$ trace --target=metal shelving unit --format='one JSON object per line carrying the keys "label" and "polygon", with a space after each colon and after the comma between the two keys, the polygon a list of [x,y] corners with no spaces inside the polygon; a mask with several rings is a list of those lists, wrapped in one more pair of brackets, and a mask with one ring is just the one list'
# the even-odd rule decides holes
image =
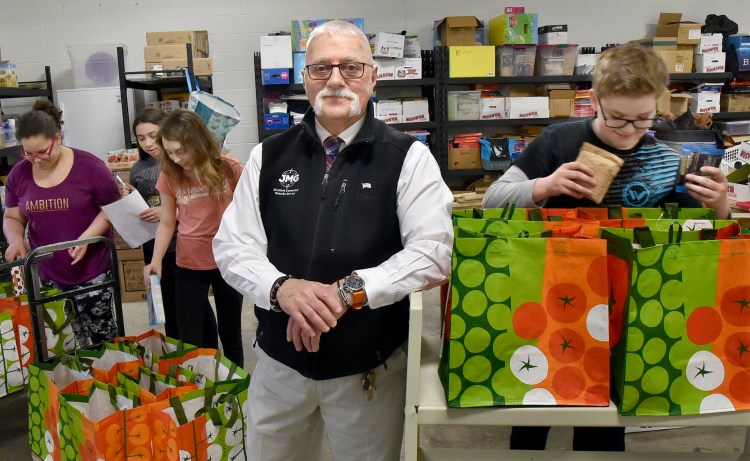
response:
{"label": "metal shelving unit", "polygon": [[[46,98],[50,101],[53,101],[53,94],[51,80],[51,73],[49,65],[44,67],[45,79],[38,81],[19,82],[19,88],[0,87],[0,99],[27,98],[32,98],[37,97]],[[7,164],[7,157],[17,155],[19,150],[18,146],[8,146],[10,147],[0,148],[0,157],[4,165]],[[33,88],[29,86],[39,86],[44,84],[44,88]]]}

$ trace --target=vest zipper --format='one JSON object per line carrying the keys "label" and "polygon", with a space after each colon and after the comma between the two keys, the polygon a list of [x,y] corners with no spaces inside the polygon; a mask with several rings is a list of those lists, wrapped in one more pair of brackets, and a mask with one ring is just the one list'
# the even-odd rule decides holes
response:
{"label": "vest zipper", "polygon": [[314,231],[313,243],[310,249],[310,255],[307,268],[306,267],[305,278],[308,280],[314,257],[315,248],[317,247],[317,243],[318,237],[320,220],[323,209],[323,205],[326,194],[326,190],[328,182],[329,177],[329,173],[325,173],[322,181],[321,202],[317,215]]}
{"label": "vest zipper", "polygon": [[347,179],[344,179],[341,185],[337,196],[334,202],[334,208],[336,214],[334,224],[334,232],[331,241],[331,245],[330,252],[334,253],[335,251],[338,231],[339,225],[338,226],[339,216],[339,212],[338,208],[340,203],[343,198],[346,191]]}
{"label": "vest zipper", "polygon": [[325,199],[326,191],[326,186],[327,188],[329,174],[327,173],[326,172],[323,178],[322,185],[321,201]]}

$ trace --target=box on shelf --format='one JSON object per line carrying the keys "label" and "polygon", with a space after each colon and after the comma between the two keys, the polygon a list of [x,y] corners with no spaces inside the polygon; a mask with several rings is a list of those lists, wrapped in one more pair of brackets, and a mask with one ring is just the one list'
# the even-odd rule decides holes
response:
{"label": "box on shelf", "polygon": [[403,57],[408,58],[421,58],[421,45],[417,36],[405,36]]}
{"label": "box on shelf", "polygon": [[599,57],[598,52],[593,54],[578,54],[576,57],[574,73],[576,75],[589,75],[593,74],[596,63]]}
{"label": "box on shelf", "polygon": [[689,101],[692,95],[684,93],[673,93],[666,89],[657,100],[657,111],[663,113],[671,112],[676,115],[680,115],[688,111]]}
{"label": "box on shelf", "polygon": [[289,84],[289,68],[280,68],[278,69],[262,69],[262,81],[263,85],[280,84]]}
{"label": "box on shelf", "polygon": [[696,46],[695,51],[698,54],[708,53],[719,52],[723,51],[723,34],[719,33],[707,33],[705,34],[701,34],[699,42]]}
{"label": "box on shelf", "polygon": [[487,120],[502,119],[506,118],[505,103],[505,98],[501,97],[485,97],[480,99],[480,107],[479,120]]}
{"label": "box on shelf", "polygon": [[537,48],[537,54],[535,70],[538,75],[544,76],[567,75],[572,75],[575,67],[577,48],[577,44],[571,44],[567,45],[539,45]]}
{"label": "box on shelf", "polygon": [[573,113],[574,99],[577,91],[573,89],[552,89],[548,91],[549,97],[549,116],[554,118],[557,117],[572,117]]}
{"label": "box on shelf", "polygon": [[536,45],[504,45],[496,47],[496,56],[497,74],[501,76],[533,76],[536,56]]}
{"label": "box on shelf", "polygon": [[538,43],[538,15],[534,13],[518,13],[516,14],[503,14],[490,19],[489,24],[489,45],[523,44],[529,45]]}
{"label": "box on shelf", "polygon": [[663,37],[677,37],[677,44],[696,44],[700,43],[701,31],[701,24],[690,21],[682,21],[682,13],[660,13],[656,31],[656,36]]}
{"label": "box on shelf", "polygon": [[538,36],[539,44],[544,45],[549,45],[568,44],[568,25],[547,25],[539,27],[538,32]]}
{"label": "box on shelf", "polygon": [[[213,75],[213,58],[193,58],[193,71],[196,76],[209,76]],[[181,69],[187,67],[188,63],[188,59],[166,59],[161,62],[163,70]],[[146,69],[150,69],[151,63],[147,63]]]}
{"label": "box on shelf", "polygon": [[726,53],[722,52],[710,52],[712,53],[695,54],[695,72],[700,73],[710,73],[725,72],[726,66]]}
{"label": "box on shelf", "polygon": [[0,87],[9,87],[14,88],[18,87],[18,81],[16,71],[16,64],[9,61],[0,61]]}
{"label": "box on shelf", "polygon": [[692,70],[693,55],[691,51],[685,50],[656,50],[665,62],[667,68],[670,73],[690,73]]}
{"label": "box on shelf", "polygon": [[396,61],[392,58],[380,58],[378,59],[373,59],[373,65],[377,68],[376,75],[377,80],[395,80]]}
{"label": "box on shelf", "polygon": [[495,77],[495,46],[451,46],[448,51],[449,57],[449,78],[476,77]]}
{"label": "box on shelf", "polygon": [[[296,20],[291,20],[292,52],[304,52],[307,45],[307,39],[311,31],[316,27],[334,19],[300,19]],[[340,20],[352,23],[364,32],[364,18],[340,18],[337,20]]]}
{"label": "box on shelf", "polygon": [[209,49],[208,32],[205,30],[198,30],[196,31],[188,30],[182,31],[146,32],[146,44],[150,46],[154,46],[176,44],[184,44],[189,43],[192,45],[194,57],[209,57]]}
{"label": "box on shelf", "polygon": [[281,129],[285,129],[289,127],[289,113],[264,113],[264,129],[270,130]]}
{"label": "box on shelf", "polygon": [[440,44],[443,46],[469,46],[476,45],[476,30],[483,27],[483,23],[474,16],[449,16],[437,22],[435,28],[440,38]]}
{"label": "box on shelf", "polygon": [[293,55],[293,71],[294,75],[293,79],[293,83],[298,84],[304,83],[304,78],[303,71],[306,65],[305,58],[305,52],[294,52]]}
{"label": "box on shelf", "polygon": [[716,92],[700,92],[691,94],[691,98],[689,102],[689,107],[692,113],[711,113],[720,112],[720,93]]}
{"label": "box on shelf", "polygon": [[505,103],[508,119],[539,118],[549,118],[549,97],[509,97],[505,99]]}
{"label": "box on shelf", "polygon": [[127,55],[127,46],[120,44],[84,44],[80,45],[70,45],[66,48],[71,59],[74,83],[74,88],[109,87],[119,86],[119,74],[117,60],[117,47],[123,47],[125,58]]}
{"label": "box on shelf", "polygon": [[481,147],[458,147],[448,146],[448,170],[469,169],[477,169],[481,168]]}
{"label": "box on shelf", "polygon": [[396,80],[413,79],[422,79],[422,62],[421,58],[398,58],[393,60],[394,70],[394,77]]}
{"label": "box on shelf", "polygon": [[[721,134],[725,136],[731,136],[736,137],[750,134],[750,120],[732,120],[730,121],[720,121],[714,122],[715,128],[718,129]],[[745,144],[742,149],[737,152],[742,157],[750,163],[750,150],[745,148]]]}
{"label": "box on shelf", "polygon": [[403,35],[383,32],[379,32],[369,36],[369,39],[371,47],[372,55],[378,57],[402,58],[404,54],[405,37]]}
{"label": "box on shelf", "polygon": [[292,37],[289,35],[278,35],[274,36],[260,36],[260,57],[262,69],[286,68],[288,69],[293,67],[292,46]]}
{"label": "box on shelf", "polygon": [[480,116],[480,107],[481,91],[477,90],[469,90],[465,91],[448,91],[448,120],[478,120]]}
{"label": "box on shelf", "polygon": [[728,93],[726,94],[722,94],[720,100],[720,107],[722,112],[750,112],[750,93]]}
{"label": "box on shelf", "polygon": [[[144,47],[144,62],[162,62],[163,60],[176,59],[187,59],[187,50],[184,44],[175,44],[171,45],[157,45]],[[194,57],[197,57],[194,51]]]}
{"label": "box on shelf", "polygon": [[426,122],[430,121],[429,106],[429,101],[425,98],[416,98],[414,99],[407,99],[402,101],[402,117],[403,123],[407,123]]}
{"label": "box on shelf", "polygon": [[146,300],[146,289],[143,277],[143,270],[144,264],[143,253],[141,249],[117,249],[117,255],[119,268],[119,277],[121,292],[121,297],[123,302],[139,302]]}
{"label": "box on shelf", "polygon": [[403,111],[402,102],[399,100],[379,100],[375,106],[375,118],[376,118],[386,123],[403,123]]}

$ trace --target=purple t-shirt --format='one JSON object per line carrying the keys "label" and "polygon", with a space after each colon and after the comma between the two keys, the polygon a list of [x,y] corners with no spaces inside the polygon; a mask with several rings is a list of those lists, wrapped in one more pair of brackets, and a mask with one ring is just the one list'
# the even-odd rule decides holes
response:
{"label": "purple t-shirt", "polygon": [[[73,148],[74,160],[70,173],[60,184],[49,188],[38,187],[33,178],[31,162],[21,161],[13,167],[6,180],[6,208],[18,207],[27,220],[29,244],[32,249],[42,246],[77,239],[89,226],[98,214],[101,206],[109,204],[121,198],[113,175],[102,160],[87,152]],[[108,269],[111,265],[109,251],[103,244],[90,245],[83,260],[71,267],[72,260],[67,251],[56,251],[51,258],[39,262],[39,275],[42,280],[51,280],[65,289],[89,281]],[[112,239],[112,231],[105,235]]]}

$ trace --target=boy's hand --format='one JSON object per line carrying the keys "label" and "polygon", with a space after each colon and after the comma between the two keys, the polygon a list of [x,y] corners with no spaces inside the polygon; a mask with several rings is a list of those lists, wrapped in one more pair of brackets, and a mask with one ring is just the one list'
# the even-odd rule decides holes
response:
{"label": "boy's hand", "polygon": [[538,179],[535,183],[533,191],[533,197],[534,202],[538,202],[554,196],[567,195],[578,199],[589,197],[592,189],[596,186],[596,182],[594,178],[594,171],[588,166],[579,162],[570,162],[561,165],[555,172],[546,177]]}
{"label": "boy's hand", "polygon": [[714,209],[716,213],[717,219],[728,219],[731,213],[727,196],[727,192],[728,188],[726,178],[719,168],[704,166],[700,169],[702,175],[686,174],[686,188],[688,189],[689,195],[703,203],[707,207]]}

